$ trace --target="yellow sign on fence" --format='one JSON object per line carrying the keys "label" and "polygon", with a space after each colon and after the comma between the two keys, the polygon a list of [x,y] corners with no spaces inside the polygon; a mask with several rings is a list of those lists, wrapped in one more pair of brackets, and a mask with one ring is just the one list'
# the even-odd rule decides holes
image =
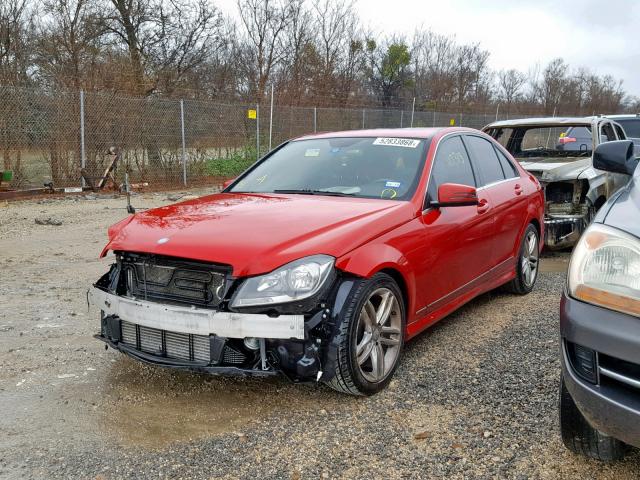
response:
{"label": "yellow sign on fence", "polygon": [[251,109],[247,110],[247,117],[250,119],[256,119],[257,117],[257,111],[254,109]]}
{"label": "yellow sign on fence", "polygon": [[450,121],[450,126],[455,126],[455,118],[451,118]]}

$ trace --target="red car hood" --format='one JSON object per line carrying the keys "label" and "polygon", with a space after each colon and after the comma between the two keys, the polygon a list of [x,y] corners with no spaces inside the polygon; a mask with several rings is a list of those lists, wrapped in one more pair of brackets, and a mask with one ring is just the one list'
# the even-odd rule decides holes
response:
{"label": "red car hood", "polygon": [[254,275],[267,272],[291,261],[313,254],[326,254],[339,257],[369,240],[413,218],[416,210],[411,203],[390,200],[296,195],[216,194],[199,199],[162,207],[136,214],[109,229],[110,240],[103,252],[103,256],[109,250],[115,250],[157,254],[232,265],[234,276]]}

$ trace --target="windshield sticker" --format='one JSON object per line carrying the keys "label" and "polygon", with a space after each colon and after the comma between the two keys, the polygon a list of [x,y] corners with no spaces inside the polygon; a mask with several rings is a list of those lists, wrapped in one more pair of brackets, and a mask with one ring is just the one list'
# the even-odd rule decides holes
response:
{"label": "windshield sticker", "polygon": [[385,183],[385,187],[399,188],[401,186],[401,182],[392,181],[388,181]]}
{"label": "windshield sticker", "polygon": [[381,193],[380,197],[383,198],[393,199],[394,198],[397,196],[397,191],[391,188],[385,188]]}
{"label": "windshield sticker", "polygon": [[320,154],[320,149],[307,149],[305,152],[305,157],[318,157]]}
{"label": "windshield sticker", "polygon": [[402,138],[377,137],[373,143],[373,145],[392,146],[402,147],[407,148],[416,148],[420,144],[420,140],[403,138]]}

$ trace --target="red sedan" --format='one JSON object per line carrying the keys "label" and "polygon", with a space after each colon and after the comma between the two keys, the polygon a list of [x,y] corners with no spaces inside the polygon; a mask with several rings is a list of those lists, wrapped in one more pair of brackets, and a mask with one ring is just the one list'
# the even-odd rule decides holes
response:
{"label": "red sedan", "polygon": [[349,394],[372,394],[385,387],[397,367],[404,343],[479,294],[504,285],[515,294],[530,293],[536,280],[543,224],[544,200],[540,185],[492,138],[476,130],[457,128],[352,131],[305,136],[279,146],[228,185],[222,193],[134,214],[109,229],[109,242],[103,252],[114,251],[116,261],[89,293],[102,313],[99,340],[143,362],[216,374],[283,375],[299,381],[320,381]]}

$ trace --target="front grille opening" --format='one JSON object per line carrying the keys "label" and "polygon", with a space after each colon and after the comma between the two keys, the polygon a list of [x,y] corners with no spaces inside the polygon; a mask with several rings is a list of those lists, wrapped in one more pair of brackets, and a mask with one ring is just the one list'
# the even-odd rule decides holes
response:
{"label": "front grille opening", "polygon": [[639,383],[640,383],[640,365],[629,362],[603,354],[599,354],[599,363],[601,367],[605,369],[628,378]]}
{"label": "front grille opening", "polygon": [[121,342],[128,346],[140,351],[156,356],[185,361],[210,363],[211,359],[209,336],[188,334],[165,331],[138,325],[125,321],[121,321]]}
{"label": "front grille opening", "polygon": [[202,263],[135,254],[123,254],[121,260],[122,275],[128,296],[154,301],[172,302],[205,307],[215,307],[219,305],[224,297],[226,284],[227,272],[223,267]]}

